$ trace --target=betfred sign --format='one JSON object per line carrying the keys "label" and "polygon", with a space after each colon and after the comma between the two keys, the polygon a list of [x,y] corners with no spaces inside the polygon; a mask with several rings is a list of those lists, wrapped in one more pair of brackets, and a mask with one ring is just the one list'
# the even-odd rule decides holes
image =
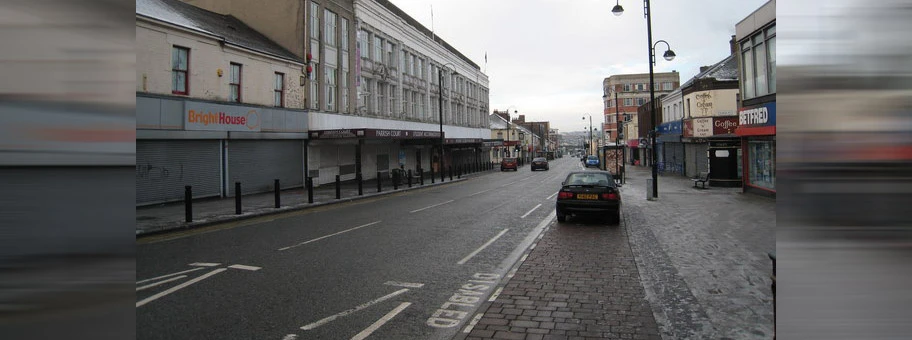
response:
{"label": "betfred sign", "polygon": [[256,132],[260,131],[260,113],[255,109],[247,107],[191,102],[186,102],[184,117],[184,130],[191,130],[216,131],[235,131]]}
{"label": "betfred sign", "polygon": [[775,135],[776,123],[776,108],[775,101],[761,105],[742,108],[739,112],[738,118],[739,126],[735,129],[735,133],[740,136],[765,135]]}

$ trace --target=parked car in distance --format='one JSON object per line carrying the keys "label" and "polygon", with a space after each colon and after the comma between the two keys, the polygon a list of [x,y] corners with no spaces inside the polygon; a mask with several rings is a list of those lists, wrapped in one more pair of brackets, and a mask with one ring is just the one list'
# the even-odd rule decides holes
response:
{"label": "parked car in distance", "polygon": [[511,169],[515,171],[518,171],[517,159],[515,158],[503,158],[503,159],[500,166],[501,171],[506,171],[507,169]]}
{"label": "parked car in distance", "polygon": [[534,171],[538,169],[544,169],[545,171],[549,170],[549,164],[546,158],[543,157],[533,158],[531,165],[531,171]]}
{"label": "parked car in distance", "polygon": [[562,187],[558,193],[556,203],[556,214],[558,222],[565,222],[568,215],[598,215],[617,223],[620,222],[621,197],[616,183],[610,173],[606,171],[578,171],[570,173],[562,183]]}
{"label": "parked car in distance", "polygon": [[598,156],[594,155],[590,155],[586,158],[585,163],[586,168],[590,167],[594,167],[598,168],[600,164],[599,165],[599,160]]}

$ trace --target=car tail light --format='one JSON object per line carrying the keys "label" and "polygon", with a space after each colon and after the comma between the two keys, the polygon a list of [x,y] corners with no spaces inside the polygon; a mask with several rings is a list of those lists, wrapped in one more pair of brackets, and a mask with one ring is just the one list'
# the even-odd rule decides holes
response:
{"label": "car tail light", "polygon": [[574,194],[571,192],[560,191],[557,197],[559,199],[570,199],[574,197]]}
{"label": "car tail light", "polygon": [[603,200],[618,200],[619,198],[619,196],[615,193],[604,193],[600,195]]}

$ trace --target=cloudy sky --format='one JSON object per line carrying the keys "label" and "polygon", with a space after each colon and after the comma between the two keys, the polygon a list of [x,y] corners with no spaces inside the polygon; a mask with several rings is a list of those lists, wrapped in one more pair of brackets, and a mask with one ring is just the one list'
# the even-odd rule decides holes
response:
{"label": "cloudy sky", "polygon": [[[602,121],[602,79],[615,74],[648,73],[647,35],[642,0],[619,0],[626,12],[617,18],[610,11],[617,2],[608,0],[390,0],[397,6],[430,29],[432,6],[434,32],[485,69],[489,79],[491,109],[518,111],[528,120],[551,121],[553,127],[563,132],[584,130],[588,125],[581,117],[590,113],[598,126]],[[658,59],[654,72],[679,71],[682,84],[695,75],[701,66],[714,64],[730,54],[728,41],[734,33],[736,24],[762,5],[767,0],[651,0],[653,41],[666,40],[678,56],[670,63],[661,57],[665,50],[664,43],[657,46]],[[489,60],[485,68],[485,52]]]}

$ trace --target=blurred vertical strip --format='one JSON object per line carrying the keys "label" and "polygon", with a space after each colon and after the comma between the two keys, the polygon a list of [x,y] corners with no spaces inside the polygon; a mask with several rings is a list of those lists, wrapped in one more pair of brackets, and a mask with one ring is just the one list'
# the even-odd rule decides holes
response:
{"label": "blurred vertical strip", "polygon": [[134,295],[135,153],[135,3],[126,1],[6,0],[0,2],[0,171],[0,338],[8,339],[123,339],[135,337]]}
{"label": "blurred vertical strip", "polygon": [[908,339],[911,332],[912,274],[908,267],[912,257],[912,163],[912,56],[912,0],[888,0],[864,2],[842,0],[826,1],[782,1],[778,6],[779,68],[777,103],[779,107],[777,186],[779,190],[777,214],[777,339]]}

